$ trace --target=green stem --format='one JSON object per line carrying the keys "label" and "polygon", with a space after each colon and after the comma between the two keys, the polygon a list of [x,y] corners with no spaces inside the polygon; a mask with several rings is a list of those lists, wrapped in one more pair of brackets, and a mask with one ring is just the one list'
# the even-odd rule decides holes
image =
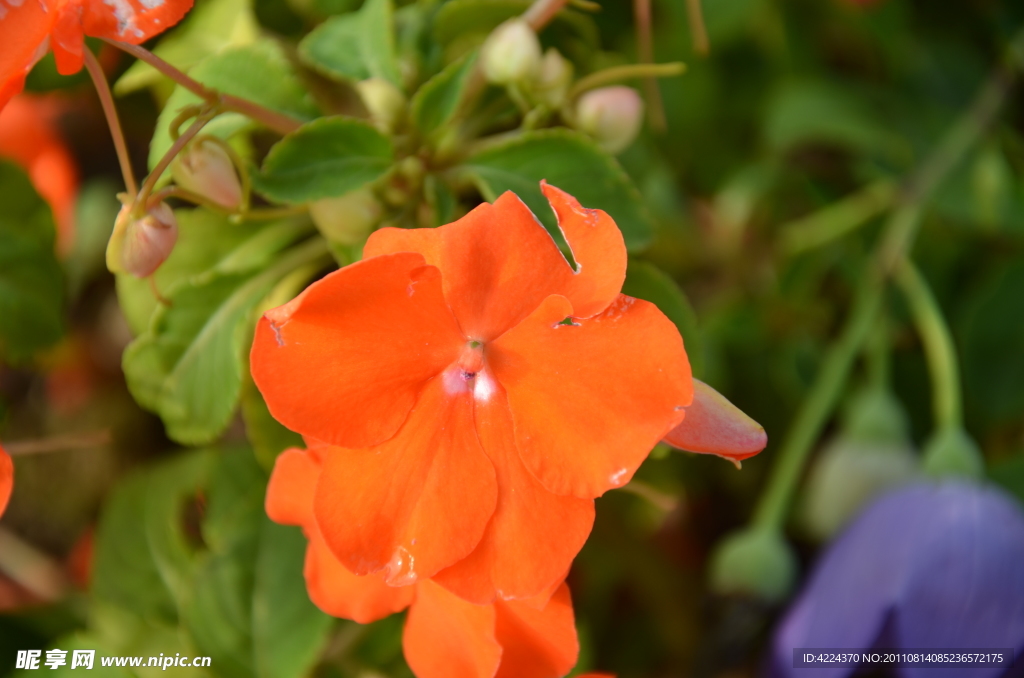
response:
{"label": "green stem", "polygon": [[591,74],[577,81],[571,89],[568,96],[569,100],[574,99],[586,91],[622,80],[637,78],[666,77],[676,76],[685,73],[687,67],[681,61],[661,64],[628,64],[604,69]]}
{"label": "green stem", "polygon": [[926,281],[911,261],[905,259],[896,271],[896,279],[907,301],[923,345],[932,381],[935,428],[962,425],[962,406],[959,368],[951,332],[939,306]]}
{"label": "green stem", "polygon": [[134,215],[139,218],[150,206],[150,196],[160,178],[178,154],[216,114],[216,111],[209,110],[203,114],[197,117],[181,136],[176,139],[172,145],[156,164],[146,179],[135,202],[133,212],[142,211]]}
{"label": "green stem", "polygon": [[132,168],[127,146],[108,82],[101,66],[89,47],[84,47],[84,63],[97,92],[110,130],[128,194],[134,198],[138,191],[138,187]]}
{"label": "green stem", "polygon": [[793,255],[831,242],[847,234],[890,208],[898,195],[896,183],[890,180],[880,180],[816,212],[788,223],[780,227],[782,248],[787,254]]}

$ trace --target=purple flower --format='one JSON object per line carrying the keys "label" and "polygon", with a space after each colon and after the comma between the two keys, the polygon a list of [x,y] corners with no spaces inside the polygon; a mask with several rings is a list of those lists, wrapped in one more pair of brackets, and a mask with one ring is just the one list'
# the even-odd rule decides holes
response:
{"label": "purple flower", "polygon": [[788,678],[845,678],[857,670],[849,667],[793,668],[793,648],[1014,648],[1015,669],[968,667],[947,668],[901,667],[895,673],[903,678],[990,678],[1020,674],[1024,665],[1024,535],[1024,515],[1015,501],[993,488],[949,480],[940,484],[913,485],[888,494],[873,504],[824,552],[806,586],[777,627],[772,647],[771,674]]}

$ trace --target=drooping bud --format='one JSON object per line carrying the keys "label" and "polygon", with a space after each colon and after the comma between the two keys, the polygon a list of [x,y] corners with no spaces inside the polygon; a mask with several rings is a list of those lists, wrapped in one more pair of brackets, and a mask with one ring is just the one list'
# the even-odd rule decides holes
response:
{"label": "drooping bud", "polygon": [[767,529],[750,528],[726,538],[718,548],[712,559],[711,570],[711,581],[713,589],[719,594],[753,596],[767,602],[777,602],[784,598],[792,587],[796,574],[796,559],[791,549],[779,532]]}
{"label": "drooping bud", "polygon": [[559,109],[565,103],[568,92],[573,79],[573,65],[554,48],[549,48],[544,54],[537,76],[533,84],[533,94],[541,102],[553,109]]}
{"label": "drooping bud", "polygon": [[310,215],[323,236],[329,241],[345,245],[357,245],[364,242],[373,228],[381,219],[383,212],[381,204],[369,189],[362,188],[339,197],[323,199],[310,204]]}
{"label": "drooping bud", "polygon": [[686,407],[684,420],[664,437],[664,441],[676,448],[692,452],[716,455],[737,462],[757,454],[767,446],[767,437],[765,429],[710,386],[693,378],[694,394],[692,404]]}
{"label": "drooping bud", "polygon": [[481,64],[485,77],[489,82],[500,85],[512,85],[533,79],[539,71],[541,63],[541,45],[536,34],[525,21],[519,18],[513,18],[498,26],[488,37],[481,50]]}
{"label": "drooping bud", "polygon": [[945,427],[934,433],[924,447],[924,470],[929,475],[939,477],[954,476],[978,479],[984,475],[984,464],[981,452],[977,445],[962,427],[953,425]]}
{"label": "drooping bud", "polygon": [[591,136],[609,153],[616,154],[624,150],[635,140],[641,128],[644,106],[639,94],[631,88],[624,86],[612,86],[591,90],[582,95],[576,105],[576,119],[578,128]]}
{"label": "drooping bud", "polygon": [[228,153],[218,142],[208,138],[202,138],[195,141],[176,157],[171,166],[171,173],[174,180],[181,187],[208,199],[217,204],[233,211],[240,209],[243,197],[241,184],[234,164]]}
{"label": "drooping bud", "polygon": [[106,261],[108,269],[115,273],[128,273],[139,278],[144,278],[150,275],[165,261],[172,251],[178,236],[178,226],[173,211],[163,202],[151,208],[142,218],[132,218],[132,205],[125,205],[119,213],[106,252]]}
{"label": "drooping bud", "polygon": [[371,78],[357,83],[356,87],[368,111],[375,126],[385,133],[392,133],[399,127],[406,108],[406,97],[393,83],[381,78]]}

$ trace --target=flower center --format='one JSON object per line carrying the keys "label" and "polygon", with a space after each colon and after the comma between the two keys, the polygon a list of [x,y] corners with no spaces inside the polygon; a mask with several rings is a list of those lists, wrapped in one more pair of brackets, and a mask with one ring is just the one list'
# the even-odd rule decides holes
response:
{"label": "flower center", "polygon": [[451,394],[471,392],[476,400],[485,402],[489,400],[495,389],[495,383],[492,377],[486,369],[484,353],[485,346],[483,342],[478,340],[469,340],[463,348],[457,360],[446,369],[443,375],[446,391]]}

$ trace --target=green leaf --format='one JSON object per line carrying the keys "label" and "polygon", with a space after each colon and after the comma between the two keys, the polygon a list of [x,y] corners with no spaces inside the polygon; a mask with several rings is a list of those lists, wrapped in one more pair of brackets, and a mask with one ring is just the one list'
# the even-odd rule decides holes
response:
{"label": "green leaf", "polygon": [[[308,120],[316,117],[319,113],[310,96],[300,85],[301,81],[278,44],[271,39],[263,39],[250,45],[228,49],[205,59],[194,67],[189,75],[198,81],[223,93],[235,95],[300,120]],[[200,103],[200,98],[179,86],[168,100],[159,117],[150,148],[149,167],[153,167],[171,146],[169,125],[185,106]],[[253,124],[244,116],[234,113],[227,113],[219,116],[204,128],[204,133],[226,138]]]}
{"label": "green leaf", "polygon": [[308,598],[303,575],[306,541],[300,529],[296,527],[277,525],[264,518],[257,558],[253,596],[253,639],[258,678],[300,678],[306,675],[319,656],[334,620],[316,608]]}
{"label": "green leaf", "polygon": [[344,80],[361,80],[373,77],[385,79],[398,87],[403,87],[396,53],[393,6],[391,0],[367,0],[358,12],[332,17],[324,22],[305,37],[299,45],[299,54],[304,62],[328,76]]}
{"label": "green leaf", "polygon": [[451,64],[424,84],[413,97],[411,105],[413,120],[422,135],[428,136],[451,121],[458,109],[464,90],[476,63],[478,53],[474,51]]}
{"label": "green leaf", "polygon": [[683,338],[685,348],[695,376],[700,376],[703,365],[702,344],[695,313],[687,297],[674,280],[653,264],[641,261],[631,260],[628,265],[626,278],[621,293],[654,303],[676,326]]}
{"label": "green leaf", "polygon": [[304,442],[300,435],[286,428],[272,417],[262,396],[251,379],[247,379],[243,387],[241,406],[241,410],[247,436],[253,447],[257,461],[266,470],[271,470],[278,455],[288,447],[304,447]]}
{"label": "green leaf", "polygon": [[264,161],[261,174],[254,178],[254,187],[272,200],[296,204],[324,198],[340,196],[382,177],[393,162],[393,152],[390,140],[366,122],[338,116],[320,119],[307,124],[285,137],[272,148]]}
{"label": "green leaf", "polygon": [[[250,0],[209,0],[198,4],[182,23],[170,33],[152,50],[155,55],[185,72],[207,57],[228,48],[251,44],[258,38],[259,30]],[[162,75],[146,62],[136,61],[118,80],[113,89],[115,94],[121,96],[160,82]]]}
{"label": "green leaf", "polygon": [[55,343],[62,335],[64,294],[62,273],[54,252],[55,231],[51,209],[38,195],[25,173],[13,164],[0,159],[0,280],[0,354],[16,361],[27,359],[35,351]]}
{"label": "green leaf", "polygon": [[297,269],[327,259],[326,245],[318,238],[277,257],[273,265],[259,272],[216,271],[181,284],[168,291],[170,305],[160,307],[154,315],[150,328],[129,346],[123,357],[123,366],[130,390],[140,404],[160,414],[171,438],[186,444],[204,444],[217,438],[229,423],[239,398],[243,376],[248,369],[247,358],[255,309],[280,281]]}
{"label": "green leaf", "polygon": [[652,230],[651,218],[644,205],[639,192],[616,160],[598,147],[586,136],[569,130],[557,129],[526,133],[515,139],[486,149],[469,158],[463,167],[472,175],[485,199],[492,201],[505,191],[513,191],[524,201],[553,234],[558,234],[553,212],[540,191],[539,182],[543,179],[575,196],[584,207],[601,209],[610,214],[622,231],[627,247],[631,250],[642,249],[650,241]]}

